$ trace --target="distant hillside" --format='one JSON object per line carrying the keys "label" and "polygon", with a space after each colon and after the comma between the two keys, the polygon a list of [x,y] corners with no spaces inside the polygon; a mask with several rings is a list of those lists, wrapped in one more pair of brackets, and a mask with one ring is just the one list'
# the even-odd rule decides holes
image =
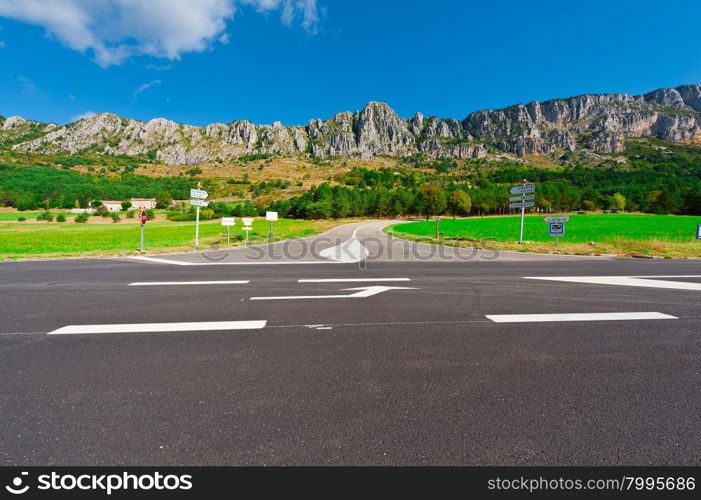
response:
{"label": "distant hillside", "polygon": [[553,154],[578,151],[623,152],[627,139],[649,137],[680,143],[701,143],[701,84],[692,84],[669,89],[661,89],[639,96],[624,94],[585,95],[471,113],[461,121],[451,118],[424,117],[420,112],[410,119],[401,118],[386,104],[371,101],[361,111],[340,113],[327,120],[312,119],[307,126],[259,125],[244,121],[198,127],[179,124],[159,117],[146,123],[105,113],[96,115],[62,126],[29,121],[19,117],[0,118],[0,146],[11,147],[17,151],[43,154],[56,153],[101,153],[138,156],[174,165],[225,162],[253,155],[302,155],[319,158],[340,157],[358,157],[367,159],[380,155],[403,157],[422,154],[430,158],[481,158],[506,154],[514,155]]}

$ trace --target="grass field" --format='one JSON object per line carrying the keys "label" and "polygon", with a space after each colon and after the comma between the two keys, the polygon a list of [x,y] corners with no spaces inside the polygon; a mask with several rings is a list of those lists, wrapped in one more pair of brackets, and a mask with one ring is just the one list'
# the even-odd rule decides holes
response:
{"label": "grass field", "polygon": [[[570,221],[566,225],[565,237],[560,238],[558,247],[554,245],[554,239],[548,235],[548,226],[541,216],[526,216],[524,227],[524,245],[517,245],[520,216],[471,218],[467,219],[445,219],[440,221],[440,237],[447,244],[467,244],[460,239],[477,240],[486,247],[524,251],[590,254],[608,254],[629,255],[638,254],[669,257],[701,257],[701,242],[695,239],[697,224],[701,224],[701,217],[633,214],[588,214],[584,215],[570,215]],[[435,221],[427,221],[393,225],[387,231],[400,237],[417,238],[433,238],[435,234]]]}
{"label": "grass field", "polygon": [[[135,220],[118,224],[76,224],[72,222],[60,223],[0,223],[0,260],[41,257],[94,256],[128,255],[137,253],[140,242],[140,224]],[[194,240],[195,222],[148,222],[145,229],[145,246],[148,253],[192,250]],[[276,238],[304,237],[324,231],[338,224],[330,221],[314,221],[282,219],[274,223],[274,234]],[[203,249],[214,244],[226,245],[226,233],[219,220],[200,222],[200,245]],[[261,219],[255,219],[250,235],[251,241],[267,238],[269,223]],[[236,226],[231,228],[232,245],[243,243],[238,240],[244,236],[241,224],[239,220]]]}

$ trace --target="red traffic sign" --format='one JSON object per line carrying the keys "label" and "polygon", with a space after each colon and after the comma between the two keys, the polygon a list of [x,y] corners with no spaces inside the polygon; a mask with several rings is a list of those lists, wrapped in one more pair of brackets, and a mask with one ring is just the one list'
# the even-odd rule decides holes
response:
{"label": "red traffic sign", "polygon": [[144,225],[145,225],[147,220],[147,216],[146,211],[142,210],[141,215],[140,213],[141,220],[141,224]]}

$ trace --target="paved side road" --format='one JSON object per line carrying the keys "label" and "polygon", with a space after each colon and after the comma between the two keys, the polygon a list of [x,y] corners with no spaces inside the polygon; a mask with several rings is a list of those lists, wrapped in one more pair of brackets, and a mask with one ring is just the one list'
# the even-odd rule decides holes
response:
{"label": "paved side road", "polygon": [[[636,464],[701,464],[701,397],[699,311],[701,265],[696,262],[519,256],[518,260],[372,261],[277,265],[184,265],[124,259],[0,263],[0,419],[0,463],[7,465],[354,464],[525,464],[529,465]],[[370,237],[360,228],[355,236],[364,246]],[[198,262],[198,255],[170,258]]]}

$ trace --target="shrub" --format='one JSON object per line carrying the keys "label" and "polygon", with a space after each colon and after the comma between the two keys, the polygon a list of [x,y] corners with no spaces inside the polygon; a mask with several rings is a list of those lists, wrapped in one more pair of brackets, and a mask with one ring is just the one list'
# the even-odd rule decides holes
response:
{"label": "shrub", "polygon": [[111,218],[114,224],[120,221],[121,219],[118,213],[113,213],[111,214]]}
{"label": "shrub", "polygon": [[128,210],[126,213],[126,217],[129,218],[134,218],[135,216],[135,210]]}
{"label": "shrub", "polygon": [[49,222],[53,221],[54,217],[54,215],[49,211],[43,211],[38,217],[37,215],[37,220],[43,220]]}
{"label": "shrub", "polygon": [[156,214],[154,210],[152,209],[147,209],[146,212],[147,220],[152,220],[155,218]]}
{"label": "shrub", "polygon": [[26,221],[26,218],[22,216],[21,215],[18,219],[19,223],[20,222]]}
{"label": "shrub", "polygon": [[88,221],[89,215],[86,213],[81,213],[76,216],[74,222],[77,223],[87,223]]}
{"label": "shrub", "polygon": [[109,211],[105,206],[101,204],[97,209],[95,213],[95,215],[99,215],[100,216],[105,217],[109,216],[110,212]]}
{"label": "shrub", "polygon": [[56,222],[65,222],[66,220],[66,216],[63,214],[58,214],[56,218]]}
{"label": "shrub", "polygon": [[123,211],[125,211],[129,210],[132,206],[132,204],[130,200],[125,200],[121,202],[121,207]]}

